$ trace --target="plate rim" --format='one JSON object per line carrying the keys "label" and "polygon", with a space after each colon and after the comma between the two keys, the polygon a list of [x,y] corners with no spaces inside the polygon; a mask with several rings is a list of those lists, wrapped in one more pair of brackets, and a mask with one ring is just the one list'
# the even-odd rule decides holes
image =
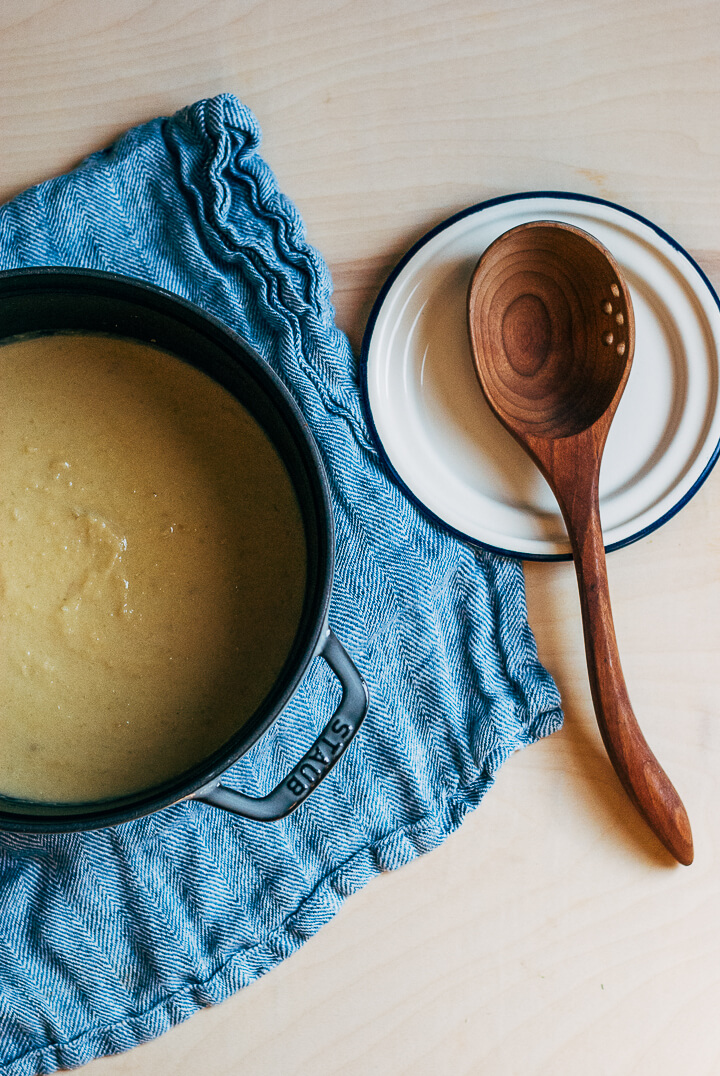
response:
{"label": "plate rim", "polygon": [[[705,285],[720,314],[720,298],[705,272],[683,246],[661,227],[642,215],[615,202],[597,196],[565,191],[537,190],[498,196],[467,206],[436,224],[409,247],[386,278],[372,306],[363,335],[358,367],[361,408],[373,442],[383,465],[413,505],[428,519],[453,536],[491,553],[520,560],[557,562],[573,560],[571,552],[523,552],[494,545],[458,529],[431,510],[411,489],[390,460],[376,426],[370,404],[368,382],[368,363],[370,346],[377,320],[386,298],[400,273],[422,248],[436,236],[464,218],[498,205],[519,201],[546,198],[603,205],[637,221],[650,229],[690,263]],[[606,545],[606,554],[631,545],[657,530],[679,513],[703,485],[720,456],[720,438],[702,471],[689,490],[663,515],[634,534]]]}

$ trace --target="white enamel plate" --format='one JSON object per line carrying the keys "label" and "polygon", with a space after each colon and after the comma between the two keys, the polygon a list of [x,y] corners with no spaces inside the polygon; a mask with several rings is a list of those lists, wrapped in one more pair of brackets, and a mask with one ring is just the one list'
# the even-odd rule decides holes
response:
{"label": "white enamel plate", "polygon": [[702,271],[682,248],[649,221],[608,202],[571,194],[542,193],[513,196],[480,204],[446,221],[416,244],[390,276],[373,309],[363,341],[361,383],[368,422],[382,456],[408,495],[420,508],[458,534],[493,550],[524,557],[552,559],[569,556],[569,542],[555,499],[539,471],[491,413],[476,379],[467,336],[466,297],[472,270],[488,245],[506,230],[531,220],[557,220],[582,228],[602,242],[617,259],[630,289],[636,320],[635,356],[628,383],[609,434],[600,477],[600,506],[606,548],[617,548],[648,534],[677,512],[700,486],[720,453],[720,301]]}

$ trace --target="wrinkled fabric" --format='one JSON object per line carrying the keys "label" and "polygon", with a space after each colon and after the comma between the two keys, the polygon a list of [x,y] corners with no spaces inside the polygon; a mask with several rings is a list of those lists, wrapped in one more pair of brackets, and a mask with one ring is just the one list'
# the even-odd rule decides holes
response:
{"label": "wrinkled fabric", "polygon": [[[333,916],[344,900],[382,870],[394,869],[438,845],[481,800],[507,756],[561,726],[558,691],[539,661],[526,616],[521,564],[463,544],[420,515],[386,473],[369,438],[358,391],[357,366],[347,339],[334,325],[329,270],[308,242],[301,219],[259,154],[260,132],[255,117],[232,96],[223,95],[136,128],[68,174],[30,189],[0,209],[0,269],[60,264],[120,272],[168,288],[223,320],[259,351],[291,391],[314,433],[329,476],[338,552],[329,621],[367,681],[372,702],[363,728],[331,774],[292,816],[275,824],[248,822],[202,803],[187,801],[140,820],[102,831],[52,836],[0,835],[0,1072],[14,1076],[48,1073],[131,1048],[253,981],[288,956]],[[264,737],[227,773],[224,784],[261,796],[278,783],[312,742],[337,701],[338,686],[322,661],[316,659],[291,702]]]}

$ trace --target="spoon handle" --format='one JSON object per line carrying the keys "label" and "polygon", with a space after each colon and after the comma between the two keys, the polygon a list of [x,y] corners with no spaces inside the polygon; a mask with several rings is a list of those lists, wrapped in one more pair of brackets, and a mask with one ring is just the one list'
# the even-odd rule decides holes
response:
{"label": "spoon handle", "polygon": [[564,511],[572,546],[581,603],[584,638],[590,685],[597,722],[610,760],[624,788],[641,815],[669,852],[682,864],[689,865],[693,860],[693,843],[690,823],[682,801],[645,740],[632,709],[622,671],[613,622],[598,501],[596,476],[591,489],[565,500]]}

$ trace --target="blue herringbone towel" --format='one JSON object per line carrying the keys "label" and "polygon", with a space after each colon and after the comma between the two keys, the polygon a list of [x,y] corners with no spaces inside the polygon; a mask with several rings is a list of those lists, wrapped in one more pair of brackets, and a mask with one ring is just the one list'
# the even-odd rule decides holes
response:
{"label": "blue herringbone towel", "polygon": [[[28,191],[0,209],[0,268],[66,264],[122,272],[177,292],[219,317],[256,347],[290,388],[314,432],[329,472],[337,535],[337,565],[330,621],[368,681],[372,702],[367,720],[347,754],[305,805],[282,823],[250,823],[198,802],[186,802],[114,830],[47,837],[0,836],[0,1072],[16,1076],[78,1066],[100,1055],[126,1050],[247,984],[289,955],[331,918],[344,899],[376,875],[436,846],[480,800],[509,753],[558,728],[561,720],[557,690],[539,662],[526,618],[521,565],[464,545],[421,517],[385,473],[371,444],[360,407],[355,364],[347,339],[334,326],[329,273],[318,253],[308,245],[301,220],[258,153],[260,132],[252,114],[231,96],[222,96],[137,128],[72,172]],[[302,752],[331,708],[337,686],[319,661],[286,711],[225,781],[254,795],[270,789]]]}

